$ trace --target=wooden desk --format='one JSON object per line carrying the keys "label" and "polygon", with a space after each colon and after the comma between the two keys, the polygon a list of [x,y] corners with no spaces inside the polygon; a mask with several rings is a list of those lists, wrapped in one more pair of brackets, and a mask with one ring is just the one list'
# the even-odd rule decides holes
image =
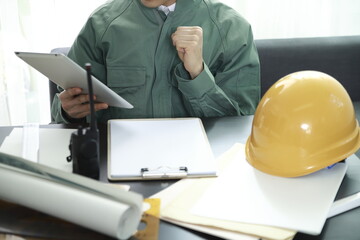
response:
{"label": "wooden desk", "polygon": [[[107,237],[67,222],[44,215],[35,211],[17,206],[18,210],[14,212],[9,211],[11,205],[4,208],[0,206],[0,232],[9,233],[30,237],[62,239],[110,239]],[[214,155],[217,157],[230,148],[236,142],[244,143],[249,135],[252,121],[252,116],[244,117],[232,117],[205,119],[203,121]],[[359,239],[360,231],[358,219],[360,218],[360,208],[359,208],[327,220],[322,232],[320,236],[314,236],[298,233],[294,239]],[[354,155],[347,160],[349,167],[337,196],[338,199],[360,191],[360,162],[358,156]],[[159,239],[184,239],[188,240],[209,239],[220,239],[216,237],[179,227],[169,223],[161,221],[159,232]],[[134,181],[125,183],[130,185],[132,191],[140,193],[146,198],[163,189],[171,185],[175,180],[166,181]],[[106,125],[99,125],[101,142],[100,147],[101,165],[100,180],[107,183],[107,156],[106,152],[107,148],[107,136]],[[0,127],[0,143],[10,132],[13,127]],[[20,220],[27,221],[28,224],[24,226],[14,220],[14,216],[9,217],[9,214],[17,214]],[[71,127],[76,128],[76,125],[50,125],[45,127],[66,128]]]}

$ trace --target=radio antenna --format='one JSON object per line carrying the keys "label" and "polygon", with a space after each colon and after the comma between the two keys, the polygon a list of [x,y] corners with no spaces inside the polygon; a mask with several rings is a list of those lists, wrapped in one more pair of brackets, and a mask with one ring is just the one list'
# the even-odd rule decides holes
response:
{"label": "radio antenna", "polygon": [[73,162],[73,172],[81,175],[95,179],[99,179],[100,160],[99,155],[99,133],[97,128],[95,111],[94,102],[94,97],[92,84],[91,69],[91,64],[86,62],[85,66],[87,74],[87,79],[89,94],[90,112],[91,116],[90,123],[90,127],[84,128],[80,125],[79,129],[71,134],[70,144],[69,146],[70,152],[70,156],[66,157],[68,162]]}
{"label": "radio antenna", "polygon": [[87,79],[89,91],[90,112],[90,130],[93,131],[97,129],[96,120],[95,110],[94,103],[94,97],[92,84],[91,73],[91,65],[90,63],[86,63],[85,66],[87,74]]}

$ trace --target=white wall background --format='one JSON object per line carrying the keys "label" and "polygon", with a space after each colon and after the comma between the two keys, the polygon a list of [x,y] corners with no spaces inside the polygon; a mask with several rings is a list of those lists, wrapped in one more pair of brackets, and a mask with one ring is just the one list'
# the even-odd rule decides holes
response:
{"label": "white wall background", "polygon": [[242,0],[221,0],[239,12],[252,24],[255,38],[259,39],[266,38],[310,37],[317,36],[329,36],[356,35],[360,34],[360,1],[356,0],[303,0],[299,1],[293,0],[250,0],[246,1]]}
{"label": "white wall background", "polygon": [[[105,0],[0,0],[0,125],[21,125],[27,122],[38,122],[42,124],[50,123],[50,112],[48,88],[48,79],[29,67],[14,55],[14,51],[25,51],[48,52],[54,47],[70,46],[90,13]],[[252,25],[255,39],[272,38],[309,37],[324,36],[360,35],[360,0],[354,0],[231,0],[221,0],[235,9],[247,19]]]}

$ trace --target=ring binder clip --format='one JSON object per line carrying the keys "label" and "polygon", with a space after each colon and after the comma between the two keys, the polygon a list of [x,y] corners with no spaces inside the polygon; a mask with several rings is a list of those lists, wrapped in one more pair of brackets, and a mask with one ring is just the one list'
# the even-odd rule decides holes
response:
{"label": "ring binder clip", "polygon": [[141,168],[141,172],[142,178],[152,178],[156,179],[161,178],[183,178],[187,176],[188,175],[188,171],[187,167],[172,168],[164,166],[151,170],[150,170],[147,168]]}

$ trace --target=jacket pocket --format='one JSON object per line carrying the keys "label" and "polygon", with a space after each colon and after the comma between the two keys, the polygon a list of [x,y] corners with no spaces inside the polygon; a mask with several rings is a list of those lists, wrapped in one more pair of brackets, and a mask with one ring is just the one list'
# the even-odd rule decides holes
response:
{"label": "jacket pocket", "polygon": [[107,72],[107,85],[111,88],[122,88],[139,87],[145,84],[145,80],[146,76],[145,77],[146,70],[145,72],[145,67],[108,67]]}
{"label": "jacket pocket", "polygon": [[117,67],[107,67],[107,85],[115,92],[134,106],[134,108],[129,110],[122,109],[116,108],[112,109],[113,115],[117,117],[125,117],[125,115],[129,117],[138,117],[144,114],[146,108],[146,104],[148,96],[145,90],[146,88],[146,67],[124,67],[121,66]]}

